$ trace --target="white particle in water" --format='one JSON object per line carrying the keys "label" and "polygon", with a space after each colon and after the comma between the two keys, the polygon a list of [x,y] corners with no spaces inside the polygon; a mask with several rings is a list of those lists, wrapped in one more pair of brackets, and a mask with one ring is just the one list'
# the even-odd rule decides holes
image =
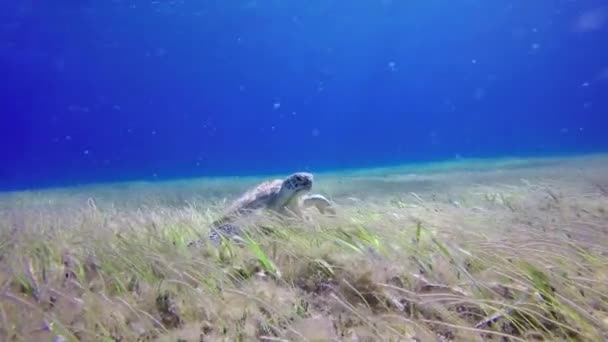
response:
{"label": "white particle in water", "polygon": [[595,9],[588,10],[581,14],[577,19],[574,26],[574,31],[580,33],[585,32],[589,32],[599,30],[603,28],[608,20],[608,9],[600,7]]}
{"label": "white particle in water", "polygon": [[164,48],[160,47],[155,50],[155,55],[158,57],[162,57],[166,55],[167,53],[167,52]]}

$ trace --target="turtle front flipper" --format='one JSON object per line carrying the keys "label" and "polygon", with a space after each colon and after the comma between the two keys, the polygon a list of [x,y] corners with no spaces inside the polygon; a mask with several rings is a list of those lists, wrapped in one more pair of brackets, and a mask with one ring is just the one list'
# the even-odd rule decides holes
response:
{"label": "turtle front flipper", "polygon": [[314,194],[310,195],[303,196],[302,203],[303,207],[307,208],[312,206],[316,207],[319,212],[323,214],[328,213],[332,214],[336,214],[336,211],[332,203],[327,198],[322,195],[318,194]]}
{"label": "turtle front flipper", "polygon": [[234,224],[229,223],[225,223],[216,228],[213,228],[208,237],[212,244],[218,247],[223,239],[230,239],[238,243],[244,243],[242,235],[243,231],[240,227]]}

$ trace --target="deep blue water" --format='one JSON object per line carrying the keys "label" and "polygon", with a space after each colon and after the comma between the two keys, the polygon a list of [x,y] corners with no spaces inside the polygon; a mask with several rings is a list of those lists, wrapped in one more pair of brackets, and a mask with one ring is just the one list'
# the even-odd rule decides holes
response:
{"label": "deep blue water", "polygon": [[183,0],[179,1],[83,0],[27,1],[3,2],[0,19],[0,189],[14,189],[104,181],[333,169],[465,157],[525,156],[606,151],[608,146],[608,5],[605,1],[545,0],[304,0]]}

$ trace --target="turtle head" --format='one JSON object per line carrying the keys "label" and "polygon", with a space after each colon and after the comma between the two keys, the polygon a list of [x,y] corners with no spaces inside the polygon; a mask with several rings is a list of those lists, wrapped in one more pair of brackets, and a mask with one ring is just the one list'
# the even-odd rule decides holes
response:
{"label": "turtle head", "polygon": [[288,176],[283,182],[281,192],[295,194],[303,192],[308,191],[312,188],[313,180],[313,175],[309,173],[303,172],[298,172]]}

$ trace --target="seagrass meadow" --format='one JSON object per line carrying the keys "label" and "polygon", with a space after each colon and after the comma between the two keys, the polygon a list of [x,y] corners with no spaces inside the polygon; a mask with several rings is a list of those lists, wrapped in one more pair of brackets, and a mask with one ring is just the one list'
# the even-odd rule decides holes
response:
{"label": "seagrass meadow", "polygon": [[209,225],[234,198],[262,180],[275,177],[216,178],[146,183],[122,183],[4,193],[0,195],[0,341],[465,341],[601,341],[608,338],[608,155],[592,155],[560,158],[463,161],[368,170],[351,170],[338,173],[316,173],[313,191],[325,195],[336,204],[337,214],[329,216],[310,210],[311,221],[282,220],[265,212],[242,218],[240,223],[248,233],[244,246],[227,241],[217,248],[209,244],[194,248],[187,243],[208,236]]}

